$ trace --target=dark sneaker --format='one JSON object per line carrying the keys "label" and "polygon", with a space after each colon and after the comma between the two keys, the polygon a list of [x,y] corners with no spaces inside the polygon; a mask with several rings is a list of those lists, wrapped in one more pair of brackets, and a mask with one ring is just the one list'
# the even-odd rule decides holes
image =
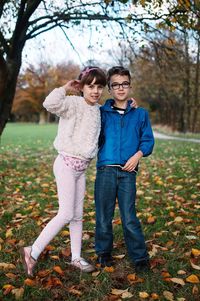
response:
{"label": "dark sneaker", "polygon": [[103,253],[105,254],[98,255],[97,262],[96,261],[97,265],[100,265],[100,267],[109,267],[113,266],[113,259],[111,255],[112,254],[107,253]]}
{"label": "dark sneaker", "polygon": [[136,273],[141,273],[150,271],[150,264],[149,260],[141,260],[143,261],[139,261],[135,263],[135,269]]}

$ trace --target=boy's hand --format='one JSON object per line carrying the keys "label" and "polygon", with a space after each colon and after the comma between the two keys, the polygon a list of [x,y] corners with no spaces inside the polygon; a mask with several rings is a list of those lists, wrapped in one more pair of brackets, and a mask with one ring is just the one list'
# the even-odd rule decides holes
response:
{"label": "boy's hand", "polygon": [[130,172],[134,171],[140,159],[143,155],[144,154],[140,151],[139,150],[136,154],[129,158],[125,165],[122,169],[122,170]]}
{"label": "boy's hand", "polygon": [[71,80],[67,82],[63,87],[64,88],[66,92],[73,92],[75,93],[80,92],[80,81],[78,80]]}
{"label": "boy's hand", "polygon": [[132,100],[131,104],[129,105],[133,108],[138,108],[139,107],[136,100],[133,98],[129,99]]}

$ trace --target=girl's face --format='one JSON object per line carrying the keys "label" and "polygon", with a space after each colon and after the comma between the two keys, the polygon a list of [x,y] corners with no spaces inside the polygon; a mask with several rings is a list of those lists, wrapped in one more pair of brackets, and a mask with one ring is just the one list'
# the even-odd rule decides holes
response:
{"label": "girl's face", "polygon": [[94,77],[94,80],[89,84],[85,84],[81,90],[83,92],[83,96],[86,102],[90,105],[94,105],[99,101],[102,94],[104,88],[103,86],[99,84],[95,84],[96,79]]}

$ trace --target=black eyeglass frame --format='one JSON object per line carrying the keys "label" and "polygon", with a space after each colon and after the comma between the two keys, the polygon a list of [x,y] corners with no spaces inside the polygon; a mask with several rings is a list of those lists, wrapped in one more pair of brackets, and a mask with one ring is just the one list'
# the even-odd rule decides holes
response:
{"label": "black eyeglass frame", "polygon": [[110,87],[114,90],[116,90],[120,89],[121,86],[123,89],[128,89],[130,86],[130,82],[124,82],[120,84],[118,83],[113,82],[115,83],[112,83]]}

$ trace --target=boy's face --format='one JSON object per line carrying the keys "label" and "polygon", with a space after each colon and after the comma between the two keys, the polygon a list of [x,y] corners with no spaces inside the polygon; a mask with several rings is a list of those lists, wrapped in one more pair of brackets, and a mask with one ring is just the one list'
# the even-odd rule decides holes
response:
{"label": "boy's face", "polygon": [[112,75],[110,81],[110,89],[109,91],[112,96],[113,96],[114,100],[119,101],[124,101],[128,100],[130,89],[131,88],[130,83],[129,77],[125,75]]}

